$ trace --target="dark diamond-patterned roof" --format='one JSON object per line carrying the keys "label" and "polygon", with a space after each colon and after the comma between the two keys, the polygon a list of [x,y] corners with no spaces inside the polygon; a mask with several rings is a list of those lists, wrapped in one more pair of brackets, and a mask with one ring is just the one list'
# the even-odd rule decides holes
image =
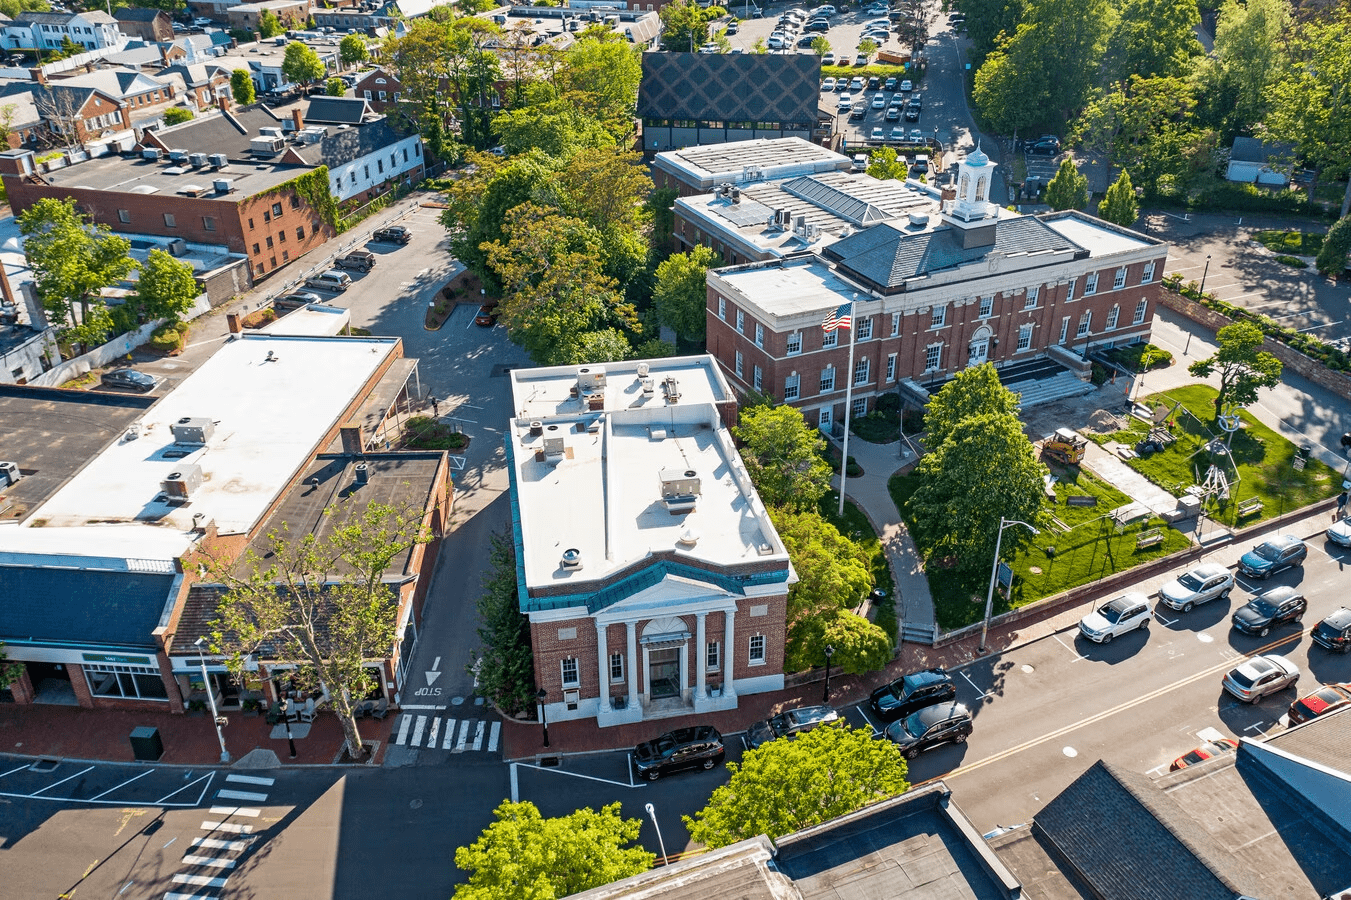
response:
{"label": "dark diamond-patterned roof", "polygon": [[648,52],[642,56],[643,73],[637,111],[640,117],[709,121],[810,124],[817,120],[820,91],[820,62],[816,54],[705,54]]}

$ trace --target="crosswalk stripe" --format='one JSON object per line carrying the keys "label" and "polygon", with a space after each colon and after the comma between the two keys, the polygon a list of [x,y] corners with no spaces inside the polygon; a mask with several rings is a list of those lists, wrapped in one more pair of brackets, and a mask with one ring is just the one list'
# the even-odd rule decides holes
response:
{"label": "crosswalk stripe", "polygon": [[446,750],[451,750],[455,736],[455,731],[456,719],[447,719],[446,728],[444,734],[443,744],[441,749]]}
{"label": "crosswalk stripe", "polygon": [[230,816],[255,817],[259,816],[261,811],[258,809],[253,808],[222,806],[213,806],[209,809],[212,814]]}
{"label": "crosswalk stripe", "polygon": [[275,779],[268,777],[240,775],[241,774],[230,774],[226,776],[226,781],[231,782],[270,786],[275,783]]}
{"label": "crosswalk stripe", "polygon": [[423,715],[418,715],[414,727],[413,734],[409,746],[421,746],[422,738],[427,717]]}
{"label": "crosswalk stripe", "polygon": [[485,722],[481,720],[476,723],[476,726],[471,750],[478,751],[481,749],[485,730]]}
{"label": "crosswalk stripe", "polygon": [[221,799],[241,800],[255,802],[262,802],[267,800],[267,794],[262,793],[227,790],[221,790],[217,792],[216,796]]}
{"label": "crosswalk stripe", "polygon": [[171,891],[165,893],[164,900],[214,900],[213,895],[198,893],[187,894],[179,892]]}
{"label": "crosswalk stripe", "polygon": [[430,748],[435,748],[437,740],[438,730],[442,720],[438,717],[431,720],[427,745]]}
{"label": "crosswalk stripe", "polygon": [[244,851],[252,842],[252,838],[240,840],[225,840],[209,838],[197,838],[192,841],[190,846],[206,849],[214,849],[230,851]]}
{"label": "crosswalk stripe", "polygon": [[501,725],[500,721],[494,721],[491,727],[489,740],[487,748],[488,752],[496,752],[499,739]]}
{"label": "crosswalk stripe", "polygon": [[233,868],[236,864],[235,860],[218,857],[212,857],[192,855],[185,855],[183,858],[183,864],[219,868]]}
{"label": "crosswalk stripe", "polygon": [[201,825],[201,829],[207,831],[217,831],[241,834],[251,834],[253,830],[253,825],[208,821],[203,821]]}
{"label": "crosswalk stripe", "polygon": [[201,875],[194,875],[176,874],[171,879],[173,883],[186,884],[197,886],[215,888],[223,888],[228,880],[226,877],[217,877]]}
{"label": "crosswalk stripe", "polygon": [[462,752],[466,746],[469,730],[471,724],[470,720],[464,720],[461,726],[458,741],[454,751],[458,752]]}
{"label": "crosswalk stripe", "polygon": [[412,719],[410,715],[405,713],[401,717],[399,732],[395,743],[399,745],[404,745],[406,741]]}

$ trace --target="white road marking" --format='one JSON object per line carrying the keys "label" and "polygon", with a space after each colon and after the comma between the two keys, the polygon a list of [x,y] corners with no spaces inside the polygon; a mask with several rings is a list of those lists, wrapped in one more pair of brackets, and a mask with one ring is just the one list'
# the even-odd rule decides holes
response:
{"label": "white road marking", "polygon": [[409,746],[421,746],[425,726],[429,717],[418,714],[414,727],[412,736],[410,739]]}
{"label": "white road marking", "polygon": [[230,782],[269,786],[275,784],[275,779],[269,777],[251,776],[235,774],[230,774],[226,776],[226,781]]}
{"label": "white road marking", "polygon": [[89,766],[81,771],[40,789],[32,793],[31,796],[36,797],[42,793],[53,788],[78,777],[94,769],[94,766]]}
{"label": "white road marking", "polygon": [[434,705],[402,704],[401,709],[405,711],[410,710],[423,710],[438,711],[447,709],[446,704],[440,704]]}
{"label": "white road marking", "polygon": [[984,699],[987,695],[988,692],[983,690],[963,671],[961,676],[979,693],[979,699]]}
{"label": "white road marking", "polygon": [[223,888],[228,879],[224,877],[217,877],[201,875],[194,875],[176,874],[171,879],[174,883],[213,888]]}
{"label": "white road marking", "polygon": [[526,763],[512,764],[555,774],[619,786],[641,788],[647,786],[644,784],[626,783],[568,771],[553,767],[548,768]]}
{"label": "white road marking", "polygon": [[438,717],[434,717],[431,721],[427,746],[429,748],[436,748],[438,731],[442,720]]}
{"label": "white road marking", "polygon": [[230,851],[244,851],[252,842],[252,838],[241,840],[224,840],[209,838],[197,838],[192,841],[191,846],[207,849],[214,849]]}
{"label": "white road marking", "polygon": [[491,726],[488,746],[487,748],[488,752],[496,752],[499,740],[501,721],[494,721]]}
{"label": "white road marking", "polygon": [[206,781],[207,785],[204,785],[197,801],[192,803],[180,804],[172,804],[175,805],[185,805],[194,806],[201,802],[209,788],[209,784],[215,773],[209,773],[196,779],[188,784],[176,789],[160,798],[153,805],[164,804],[167,799],[201,782]]}
{"label": "white road marking", "polygon": [[876,734],[881,731],[865,712],[862,706],[859,706],[857,710],[860,715]]}
{"label": "white road marking", "polygon": [[462,721],[458,741],[455,748],[455,752],[463,752],[466,746],[471,722],[467,719]]}
{"label": "white road marking", "polygon": [[1077,661],[1086,658],[1081,655],[1072,647],[1068,645],[1061,639],[1059,635],[1055,635],[1054,637],[1058,644],[1059,643],[1074,656],[1074,660]]}
{"label": "white road marking", "polygon": [[155,770],[148,770],[118,785],[103,792],[91,799],[96,800],[105,796],[119,789],[124,786],[144,777]]}
{"label": "white road marking", "polygon": [[220,822],[216,822],[207,820],[202,822],[201,829],[209,832],[216,831],[240,834],[251,834],[253,831],[253,826],[248,824],[239,824]]}
{"label": "white road marking", "polygon": [[455,719],[447,719],[443,739],[442,750],[451,750],[454,743],[455,735]]}
{"label": "white road marking", "polygon": [[474,751],[481,751],[485,728],[485,721],[479,720],[476,724],[474,737],[471,748]]}
{"label": "white road marking", "polygon": [[214,857],[190,855],[185,855],[182,861],[184,864],[214,868],[233,868],[236,864],[235,860],[218,857]]}
{"label": "white road marking", "polygon": [[216,796],[221,799],[249,801],[250,802],[265,802],[268,794],[251,792],[228,790],[219,790]]}
{"label": "white road marking", "polygon": [[1166,626],[1171,626],[1180,621],[1180,617],[1177,619],[1169,620],[1163,617],[1157,610],[1154,615],[1156,621]]}
{"label": "white road marking", "polygon": [[171,891],[164,894],[164,900],[214,900],[213,895],[196,893],[188,894]]}
{"label": "white road marking", "polygon": [[214,815],[253,817],[257,817],[260,813],[260,809],[240,807],[214,806],[209,811]]}

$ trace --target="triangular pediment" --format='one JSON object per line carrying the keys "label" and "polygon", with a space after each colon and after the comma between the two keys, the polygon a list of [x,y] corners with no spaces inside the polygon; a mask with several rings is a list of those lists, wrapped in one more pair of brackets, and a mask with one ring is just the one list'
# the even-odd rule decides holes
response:
{"label": "triangular pediment", "polygon": [[615,614],[628,615],[639,613],[655,614],[668,609],[675,609],[702,602],[725,600],[737,596],[715,584],[685,577],[667,574],[658,582],[601,610],[597,615],[608,616]]}

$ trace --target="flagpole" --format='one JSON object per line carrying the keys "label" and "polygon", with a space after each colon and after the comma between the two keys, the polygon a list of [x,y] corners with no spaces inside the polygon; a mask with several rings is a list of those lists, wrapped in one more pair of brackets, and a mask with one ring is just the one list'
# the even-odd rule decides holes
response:
{"label": "flagpole", "polygon": [[847,475],[849,438],[851,417],[854,350],[855,321],[854,316],[857,293],[849,305],[849,326],[850,336],[848,362],[846,373],[846,404],[840,480],[838,517],[843,518]]}

